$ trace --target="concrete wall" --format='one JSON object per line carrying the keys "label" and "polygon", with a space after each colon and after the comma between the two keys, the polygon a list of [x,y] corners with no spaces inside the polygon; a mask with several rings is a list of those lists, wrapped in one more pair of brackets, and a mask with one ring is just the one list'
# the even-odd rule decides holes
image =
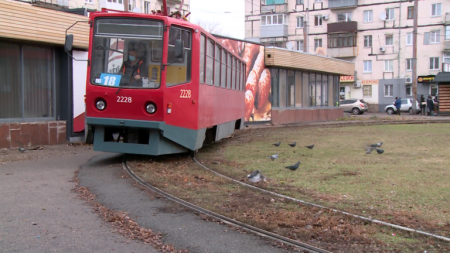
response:
{"label": "concrete wall", "polygon": [[272,108],[272,123],[276,125],[279,124],[284,124],[295,123],[308,122],[331,121],[343,117],[343,110],[340,108],[318,108],[298,109],[300,108],[292,109],[284,109]]}
{"label": "concrete wall", "polygon": [[66,143],[66,121],[49,121],[47,122],[36,122],[14,123],[6,123],[0,124],[0,148],[14,148],[31,146],[42,145],[49,145],[62,144]]}

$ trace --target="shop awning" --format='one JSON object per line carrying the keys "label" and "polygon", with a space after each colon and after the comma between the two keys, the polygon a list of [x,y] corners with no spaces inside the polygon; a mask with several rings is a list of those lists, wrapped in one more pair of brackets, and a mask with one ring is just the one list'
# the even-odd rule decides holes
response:
{"label": "shop awning", "polygon": [[436,76],[434,80],[434,82],[436,82],[440,84],[444,84],[446,83],[450,85],[450,72],[439,72]]}

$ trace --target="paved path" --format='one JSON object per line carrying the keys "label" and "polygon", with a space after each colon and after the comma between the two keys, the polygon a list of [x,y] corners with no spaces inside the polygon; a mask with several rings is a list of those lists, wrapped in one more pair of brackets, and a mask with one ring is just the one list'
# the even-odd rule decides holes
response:
{"label": "paved path", "polygon": [[84,152],[80,154],[66,156],[53,159],[46,159],[13,163],[0,166],[0,253],[16,252],[21,253],[35,252],[39,253],[48,252],[80,253],[85,252],[107,253],[114,252],[157,252],[152,246],[139,242],[124,243],[128,240],[118,234],[112,233],[112,229],[103,222],[100,217],[93,213],[91,207],[86,205],[84,201],[77,199],[77,194],[70,191],[76,186],[72,180],[75,172],[84,164],[97,153],[91,152]]}

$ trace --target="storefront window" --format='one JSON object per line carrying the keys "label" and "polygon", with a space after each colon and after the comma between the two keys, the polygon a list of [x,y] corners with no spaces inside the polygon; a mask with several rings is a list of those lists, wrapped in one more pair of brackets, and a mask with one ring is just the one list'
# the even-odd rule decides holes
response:
{"label": "storefront window", "polygon": [[309,99],[310,104],[308,105],[312,106],[316,106],[317,102],[315,95],[316,93],[315,87],[316,89],[315,81],[316,75],[314,73],[310,73],[309,84],[309,93],[310,101]]}
{"label": "storefront window", "polygon": [[322,75],[322,106],[328,106],[328,87],[327,83],[328,75]]}
{"label": "storefront window", "polygon": [[296,71],[295,74],[295,107],[302,107],[302,74],[300,71]]}
{"label": "storefront window", "polygon": [[288,89],[287,90],[287,106],[290,107],[295,107],[295,72],[291,70],[288,71],[287,85]]}
{"label": "storefront window", "polygon": [[285,107],[287,106],[286,101],[287,88],[286,77],[286,70],[282,69],[280,69],[279,72],[279,84],[280,98],[280,102],[279,107]]}
{"label": "storefront window", "polygon": [[278,69],[271,69],[271,75],[272,93],[272,106],[275,107],[279,107],[279,73]]}
{"label": "storefront window", "polygon": [[1,42],[0,45],[0,119],[43,118],[54,117],[54,107],[53,103],[54,91],[55,66],[53,49],[51,47],[24,45]]}

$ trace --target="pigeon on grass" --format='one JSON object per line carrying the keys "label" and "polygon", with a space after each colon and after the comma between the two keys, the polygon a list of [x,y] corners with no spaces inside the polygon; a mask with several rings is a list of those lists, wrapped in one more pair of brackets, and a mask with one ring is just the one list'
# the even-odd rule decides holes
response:
{"label": "pigeon on grass", "polygon": [[295,170],[299,167],[300,163],[301,162],[297,162],[297,163],[293,165],[288,166],[284,167],[291,170]]}
{"label": "pigeon on grass", "polygon": [[376,143],[369,145],[372,147],[381,147],[383,143],[384,142],[378,142],[380,143]]}
{"label": "pigeon on grass", "polygon": [[21,147],[20,146],[18,150],[23,153],[24,151],[25,153],[26,149]]}
{"label": "pigeon on grass", "polygon": [[306,147],[309,149],[313,149],[314,147],[314,143],[313,145],[305,146]]}
{"label": "pigeon on grass", "polygon": [[279,145],[280,147],[281,142],[276,143],[272,144],[273,145],[278,147]]}
{"label": "pigeon on grass", "polygon": [[273,160],[277,159],[278,157],[278,153],[270,156],[266,156],[272,159]]}
{"label": "pigeon on grass", "polygon": [[265,179],[262,174],[261,174],[259,170],[257,170],[253,172],[247,176],[248,180],[251,182],[256,183],[261,181],[265,181]]}
{"label": "pigeon on grass", "polygon": [[290,147],[295,147],[296,146],[296,142],[295,142],[288,144]]}
{"label": "pigeon on grass", "polygon": [[371,146],[368,146],[366,149],[366,154],[370,154],[375,148]]}
{"label": "pigeon on grass", "polygon": [[378,149],[376,148],[377,153],[380,154],[384,153],[384,150],[382,149]]}

